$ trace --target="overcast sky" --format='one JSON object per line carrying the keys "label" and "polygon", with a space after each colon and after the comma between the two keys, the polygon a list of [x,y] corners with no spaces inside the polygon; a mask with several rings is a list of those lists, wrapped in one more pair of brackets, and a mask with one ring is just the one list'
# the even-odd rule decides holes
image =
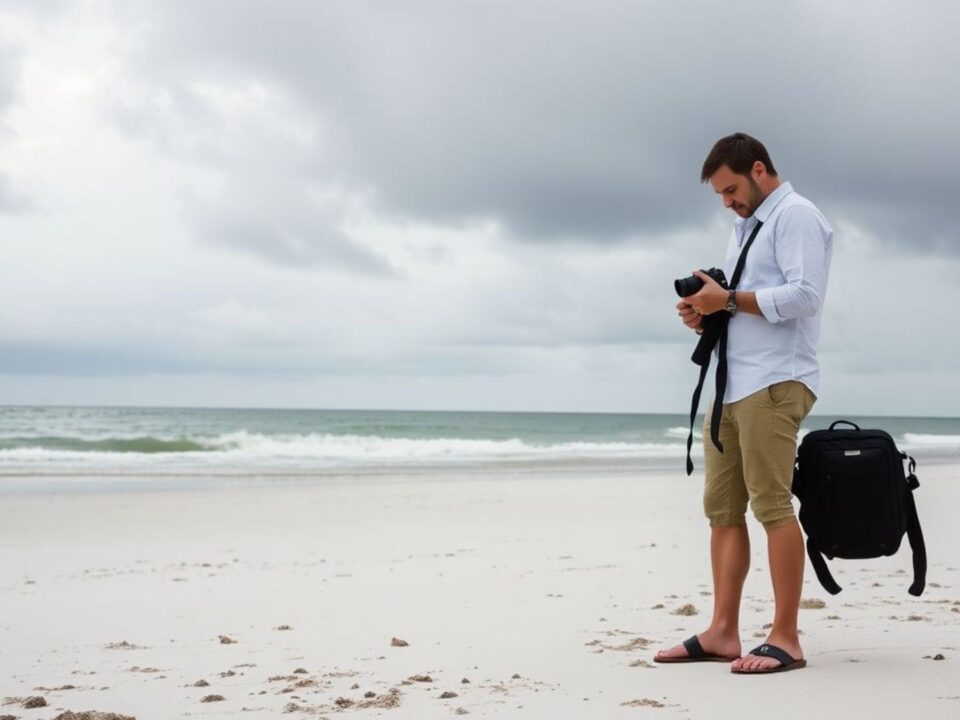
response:
{"label": "overcast sky", "polygon": [[659,412],[685,412],[698,373],[689,358],[694,338],[676,317],[673,279],[722,262],[733,216],[698,178],[703,159],[715,139],[740,129],[765,141],[781,177],[819,206],[835,229],[835,251],[821,337],[822,387],[815,414],[960,415],[960,333],[957,329],[960,126],[960,5],[953,2],[694,2],[386,1],[0,2],[0,404],[101,404]]}

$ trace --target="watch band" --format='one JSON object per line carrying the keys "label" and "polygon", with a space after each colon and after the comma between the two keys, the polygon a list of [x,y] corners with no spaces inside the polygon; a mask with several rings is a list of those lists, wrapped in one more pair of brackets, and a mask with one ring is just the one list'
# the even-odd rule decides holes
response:
{"label": "watch band", "polygon": [[735,315],[737,311],[736,290],[729,290],[727,303],[725,308],[731,315]]}

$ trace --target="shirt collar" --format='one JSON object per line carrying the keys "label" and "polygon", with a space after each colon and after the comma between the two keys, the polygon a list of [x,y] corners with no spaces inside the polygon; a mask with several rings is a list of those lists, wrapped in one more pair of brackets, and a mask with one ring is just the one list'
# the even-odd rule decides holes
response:
{"label": "shirt collar", "polygon": [[789,194],[794,191],[790,182],[782,182],[774,191],[769,194],[755,212],[754,217],[761,222],[766,222],[777,205]]}
{"label": "shirt collar", "polygon": [[783,181],[773,192],[769,194],[757,209],[752,216],[748,218],[736,217],[734,222],[738,229],[742,228],[745,223],[758,221],[766,223],[776,206],[788,195],[793,191],[791,183],[787,181]]}

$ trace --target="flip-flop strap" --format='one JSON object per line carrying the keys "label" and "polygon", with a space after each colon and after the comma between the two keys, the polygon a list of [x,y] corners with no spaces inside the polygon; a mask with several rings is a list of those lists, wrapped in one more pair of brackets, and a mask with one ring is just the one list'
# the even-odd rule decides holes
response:
{"label": "flip-flop strap", "polygon": [[696,635],[686,640],[682,643],[690,658],[702,658],[707,654],[700,643]]}
{"label": "flip-flop strap", "polygon": [[765,657],[769,657],[778,660],[783,666],[787,666],[795,662],[795,659],[782,649],[776,646],[768,644],[763,644],[750,651],[750,655]]}

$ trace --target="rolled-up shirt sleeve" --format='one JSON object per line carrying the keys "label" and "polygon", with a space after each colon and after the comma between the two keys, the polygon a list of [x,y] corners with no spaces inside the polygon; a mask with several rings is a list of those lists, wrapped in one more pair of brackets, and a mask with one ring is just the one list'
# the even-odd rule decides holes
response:
{"label": "rolled-up shirt sleeve", "polygon": [[780,218],[775,251],[775,258],[785,280],[783,285],[755,290],[757,303],[764,317],[771,323],[779,323],[790,319],[814,316],[820,308],[824,298],[826,287],[832,234],[814,209],[799,205],[787,209]]}

